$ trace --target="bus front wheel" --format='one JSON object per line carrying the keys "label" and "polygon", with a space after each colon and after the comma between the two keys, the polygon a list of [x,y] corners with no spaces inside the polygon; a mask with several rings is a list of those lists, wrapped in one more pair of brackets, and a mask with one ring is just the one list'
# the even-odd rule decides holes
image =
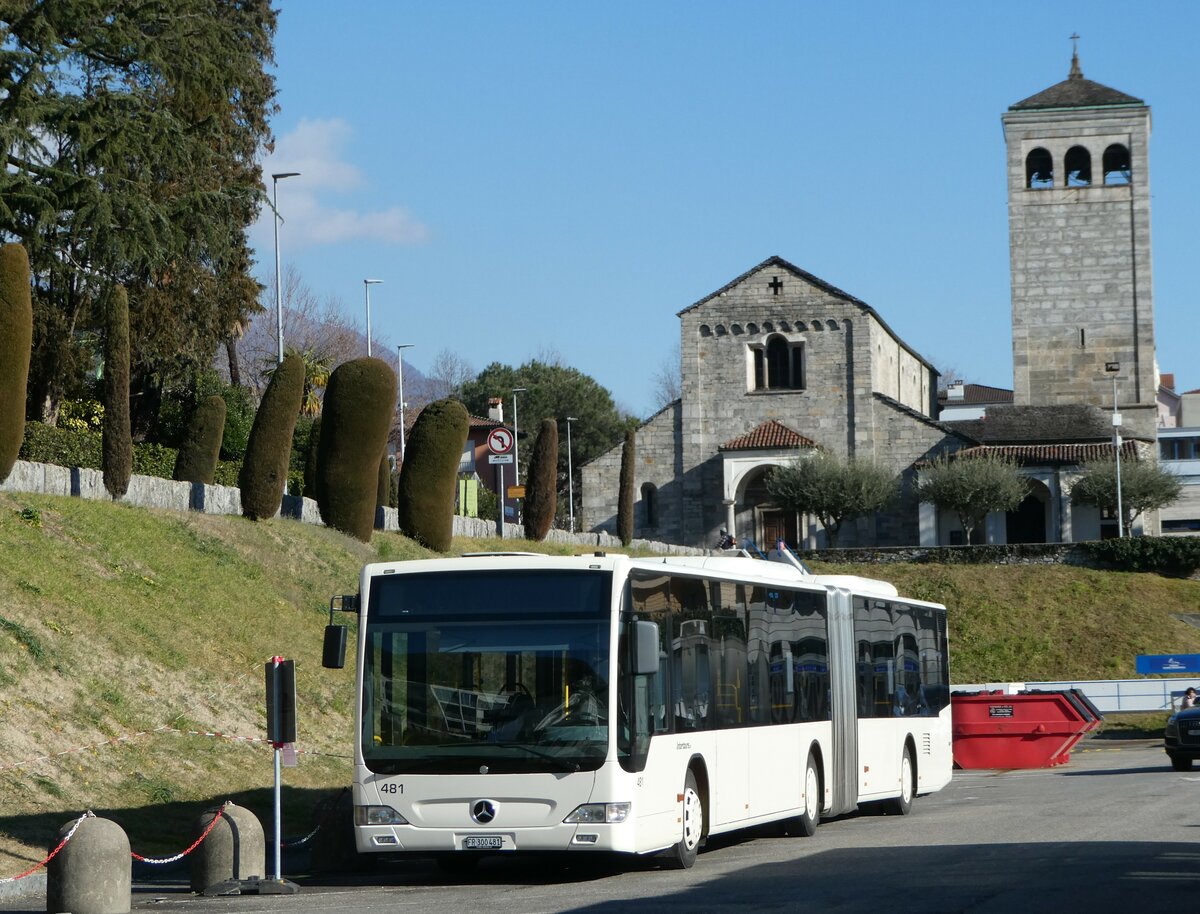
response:
{"label": "bus front wheel", "polygon": [[704,824],[704,810],[703,801],[699,793],[694,773],[689,769],[686,775],[682,797],[682,837],[667,853],[668,862],[672,868],[683,869],[691,868],[696,860],[703,834]]}
{"label": "bus front wheel", "polygon": [[804,812],[800,815],[785,820],[783,824],[784,834],[790,837],[811,837],[815,832],[820,821],[821,805],[822,800],[819,777],[815,760],[810,752],[807,761],[804,782]]}

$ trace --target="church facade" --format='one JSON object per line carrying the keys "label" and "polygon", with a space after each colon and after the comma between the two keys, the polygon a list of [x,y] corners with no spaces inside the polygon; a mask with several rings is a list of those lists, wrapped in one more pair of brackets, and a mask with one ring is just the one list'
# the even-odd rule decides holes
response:
{"label": "church facade", "polygon": [[[918,541],[918,512],[911,491],[914,464],[968,442],[935,420],[937,369],[895,334],[873,307],[779,257],[772,257],[680,312],[681,397],[638,429],[635,439],[636,483],[635,536],[694,545],[713,545],[723,528],[741,540],[770,543],[782,538],[795,545],[816,546],[822,537],[813,522],[777,509],[766,490],[765,477],[773,468],[820,447],[839,455],[871,459],[895,471],[906,483],[896,510],[844,526],[839,541],[841,545],[908,544]],[[615,530],[621,447],[614,448],[583,466],[583,528]]]}

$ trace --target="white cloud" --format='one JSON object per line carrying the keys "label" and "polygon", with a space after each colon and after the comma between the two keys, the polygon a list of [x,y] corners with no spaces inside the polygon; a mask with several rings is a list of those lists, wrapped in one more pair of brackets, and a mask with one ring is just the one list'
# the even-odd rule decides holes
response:
{"label": "white cloud", "polygon": [[[289,247],[315,247],[362,240],[399,245],[418,244],[428,239],[428,228],[403,207],[393,206],[383,210],[365,211],[339,205],[338,197],[371,186],[358,167],[343,158],[343,150],[352,138],[353,128],[339,117],[323,120],[303,119],[296,128],[278,139],[275,150],[262,164],[268,198],[273,191],[270,174],[299,171],[299,176],[278,182],[279,208],[283,218]],[[252,232],[252,242],[271,238],[271,211],[266,206]]]}

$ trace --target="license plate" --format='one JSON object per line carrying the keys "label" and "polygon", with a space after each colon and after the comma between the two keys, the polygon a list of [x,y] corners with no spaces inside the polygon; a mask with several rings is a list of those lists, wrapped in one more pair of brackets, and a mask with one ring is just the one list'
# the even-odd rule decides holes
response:
{"label": "license plate", "polygon": [[498,835],[480,835],[476,836],[468,836],[463,839],[463,848],[468,850],[475,849],[501,849],[504,844],[503,837]]}

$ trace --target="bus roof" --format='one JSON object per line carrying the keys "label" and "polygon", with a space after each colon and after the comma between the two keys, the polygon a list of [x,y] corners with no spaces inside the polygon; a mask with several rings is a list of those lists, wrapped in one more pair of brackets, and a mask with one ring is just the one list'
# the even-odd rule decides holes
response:
{"label": "bus roof", "polygon": [[887,597],[899,596],[898,590],[889,582],[853,575],[825,575],[809,574],[786,561],[771,561],[743,556],[690,556],[628,557],[623,554],[598,552],[571,556],[557,556],[515,551],[509,552],[474,553],[458,557],[369,564],[363,570],[367,576],[400,572],[442,571],[461,567],[465,563],[493,569],[506,567],[539,568],[582,568],[614,570],[619,563],[627,562],[631,568],[652,572],[662,572],[664,568],[699,575],[713,574],[727,578],[773,582],[786,586],[803,585],[844,589],[856,592]]}

